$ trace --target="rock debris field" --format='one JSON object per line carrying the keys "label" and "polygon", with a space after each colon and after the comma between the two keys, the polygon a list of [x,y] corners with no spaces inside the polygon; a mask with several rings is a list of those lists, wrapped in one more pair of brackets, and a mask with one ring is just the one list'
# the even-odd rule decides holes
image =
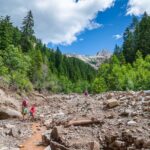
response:
{"label": "rock debris field", "polygon": [[[41,145],[45,146],[44,150],[150,150],[150,91],[142,91],[136,92],[131,91],[127,92],[110,92],[102,94],[92,95],[87,96],[76,94],[65,95],[63,94],[43,96],[42,94],[36,94],[28,96],[32,103],[36,102],[37,106],[36,120],[40,125],[40,127],[45,127],[45,131],[41,132],[41,140],[36,142],[37,147]],[[27,139],[32,136],[33,132],[31,127],[34,122],[28,121],[21,122],[19,118],[21,114],[19,112],[21,101],[19,96],[9,95],[9,96],[1,90],[0,95],[1,100],[0,105],[0,150],[21,150],[22,143]]]}

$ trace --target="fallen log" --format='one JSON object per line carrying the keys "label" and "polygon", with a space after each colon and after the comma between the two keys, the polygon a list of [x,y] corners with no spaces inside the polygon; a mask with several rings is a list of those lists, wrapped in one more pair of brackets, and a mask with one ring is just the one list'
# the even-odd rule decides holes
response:
{"label": "fallen log", "polygon": [[68,122],[65,126],[66,127],[68,127],[72,125],[77,126],[78,126],[82,125],[80,126],[85,125],[96,124],[100,124],[98,123],[102,124],[103,122],[104,121],[93,119],[94,118],[90,119],[82,120],[77,120],[73,121],[73,120]]}
{"label": "fallen log", "polygon": [[44,95],[32,92],[33,95],[36,96],[41,97],[45,100],[48,101],[48,100]]}
{"label": "fallen log", "polygon": [[70,149],[59,143],[54,141],[50,141],[50,145],[53,150],[57,150],[59,148],[61,150],[70,150]]}

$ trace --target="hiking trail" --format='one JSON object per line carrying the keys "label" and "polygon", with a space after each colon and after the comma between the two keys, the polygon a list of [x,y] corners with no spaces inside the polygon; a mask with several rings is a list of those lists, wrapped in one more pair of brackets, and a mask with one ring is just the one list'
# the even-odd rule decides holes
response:
{"label": "hiking trail", "polygon": [[43,128],[45,127],[41,127],[40,124],[41,123],[33,123],[32,126],[32,132],[33,132],[32,136],[25,140],[20,146],[21,146],[23,147],[19,149],[22,150],[44,150],[45,148],[45,147],[41,145],[39,147],[38,143],[42,141],[42,136],[41,136],[45,129]]}

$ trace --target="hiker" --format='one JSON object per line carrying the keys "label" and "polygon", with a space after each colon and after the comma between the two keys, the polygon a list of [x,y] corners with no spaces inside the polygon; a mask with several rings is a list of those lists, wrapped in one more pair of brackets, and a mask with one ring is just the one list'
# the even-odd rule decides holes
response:
{"label": "hiker", "polygon": [[35,104],[33,104],[30,110],[30,115],[32,118],[30,119],[34,120],[36,118],[34,118],[36,110],[35,108]]}
{"label": "hiker", "polygon": [[23,121],[25,118],[25,116],[28,112],[28,102],[27,98],[25,98],[22,103],[22,109]]}
{"label": "hiker", "polygon": [[89,91],[85,90],[84,95],[87,96],[88,96],[88,92]]}

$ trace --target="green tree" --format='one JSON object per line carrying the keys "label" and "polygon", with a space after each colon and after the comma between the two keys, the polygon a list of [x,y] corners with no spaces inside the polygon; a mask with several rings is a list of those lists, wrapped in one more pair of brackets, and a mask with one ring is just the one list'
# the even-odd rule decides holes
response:
{"label": "green tree", "polygon": [[32,37],[34,33],[33,26],[34,28],[34,22],[33,17],[31,9],[27,14],[27,15],[24,19],[22,24],[23,24],[22,28],[22,32],[25,37]]}
{"label": "green tree", "polygon": [[11,21],[10,23],[10,18],[11,17],[7,16],[4,18],[0,18],[0,49],[3,50],[7,48],[11,43],[12,45],[13,33],[13,27]]}
{"label": "green tree", "polygon": [[122,49],[117,45],[115,45],[114,54],[115,55],[119,58],[122,52]]}
{"label": "green tree", "polygon": [[20,47],[21,33],[21,32],[16,26],[13,30],[13,40],[12,38],[13,42],[12,42],[15,47]]}
{"label": "green tree", "polygon": [[134,37],[132,32],[131,32],[129,28],[127,28],[124,34],[124,38],[123,49],[123,55],[125,56],[126,62],[132,63],[133,62],[135,58],[134,59],[135,54],[134,43],[133,37]]}
{"label": "green tree", "polygon": [[104,78],[102,77],[98,77],[100,78],[96,78],[94,81],[92,87],[93,85],[94,92],[99,93],[108,91],[107,90],[107,86]]}
{"label": "green tree", "polygon": [[8,74],[8,68],[5,66],[4,61],[2,56],[0,56],[0,76],[4,76]]}
{"label": "green tree", "polygon": [[24,52],[28,52],[31,48],[32,50],[33,40],[32,42],[33,38],[34,30],[33,31],[34,23],[33,16],[31,10],[27,13],[27,15],[24,19],[22,24],[23,26],[22,25],[22,30],[21,45]]}
{"label": "green tree", "polygon": [[31,80],[33,83],[37,83],[39,80],[39,85],[40,83],[40,82],[42,75],[42,55],[40,50],[32,50],[30,54],[31,56],[32,61],[31,62],[32,64],[30,72],[30,76]]}
{"label": "green tree", "polygon": [[22,89],[26,87],[26,84],[30,85],[30,83],[27,76],[29,69],[30,63],[30,59],[29,57],[24,55],[18,48],[16,48],[12,45],[11,45],[6,48],[6,50],[2,53],[1,54],[2,58],[3,56],[3,61],[5,65],[8,69],[8,75],[10,78],[10,84],[12,85],[16,85],[17,87]]}
{"label": "green tree", "polygon": [[141,50],[142,53],[144,57],[149,54],[150,54],[150,16],[147,15],[147,13],[144,13],[144,15],[140,23],[139,24],[138,33],[139,31],[139,39],[137,45],[138,45],[137,49]]}

